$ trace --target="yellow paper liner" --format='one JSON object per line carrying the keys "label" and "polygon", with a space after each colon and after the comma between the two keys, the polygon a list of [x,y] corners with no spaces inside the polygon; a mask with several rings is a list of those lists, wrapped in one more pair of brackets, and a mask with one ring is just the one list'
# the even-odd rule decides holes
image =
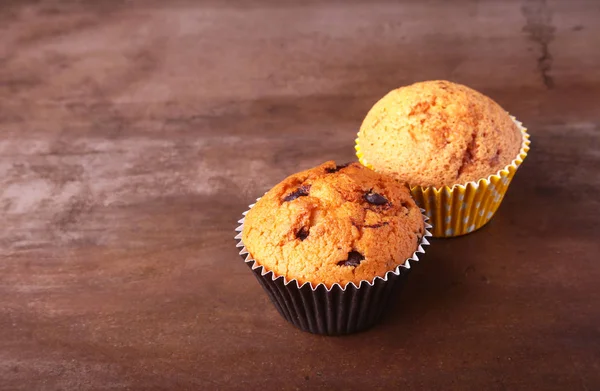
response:
{"label": "yellow paper liner", "polygon": [[[425,214],[430,217],[430,222],[433,226],[433,237],[450,237],[464,235],[475,231],[490,221],[498,208],[505,194],[514,175],[528,153],[530,142],[527,130],[520,121],[511,116],[512,119],[521,131],[523,139],[521,147],[517,157],[508,165],[494,174],[475,182],[469,182],[465,184],[457,184],[440,188],[433,187],[411,186],[411,193],[418,205],[425,210]],[[357,157],[362,165],[374,169],[367,161],[361,151],[357,137],[355,147]]]}

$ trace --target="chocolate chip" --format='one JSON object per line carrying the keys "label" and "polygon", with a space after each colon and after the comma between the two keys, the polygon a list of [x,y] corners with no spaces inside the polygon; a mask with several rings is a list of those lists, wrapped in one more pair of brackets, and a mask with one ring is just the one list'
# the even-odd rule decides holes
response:
{"label": "chocolate chip", "polygon": [[383,226],[389,225],[389,222],[381,222],[383,223],[379,223],[371,225],[365,225],[364,228],[379,228]]}
{"label": "chocolate chip", "polygon": [[498,149],[495,155],[490,160],[490,165],[497,165],[499,162],[501,151],[502,150]]}
{"label": "chocolate chip", "polygon": [[296,199],[303,196],[307,196],[309,195],[310,185],[303,185],[293,192],[287,195],[283,200],[284,202],[288,202]]}
{"label": "chocolate chip", "polygon": [[365,259],[363,255],[360,253],[356,251],[352,251],[348,253],[348,257],[347,260],[342,261],[338,262],[339,267],[340,266],[351,266],[355,267],[359,265],[361,261]]}
{"label": "chocolate chip", "polygon": [[383,205],[387,203],[388,203],[388,201],[385,197],[380,194],[371,192],[370,192],[364,195],[365,200],[371,204],[378,205]]}
{"label": "chocolate chip", "polygon": [[337,164],[335,168],[327,168],[325,169],[327,173],[334,173],[341,170],[342,169],[347,167],[350,163],[345,163],[347,164],[338,165]]}
{"label": "chocolate chip", "polygon": [[309,235],[309,229],[305,227],[303,227],[296,233],[296,237],[302,241],[304,241]]}

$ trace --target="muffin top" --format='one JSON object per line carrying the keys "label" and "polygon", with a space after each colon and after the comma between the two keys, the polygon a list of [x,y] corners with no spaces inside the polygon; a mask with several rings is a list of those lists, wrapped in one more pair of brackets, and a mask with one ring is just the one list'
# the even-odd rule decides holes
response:
{"label": "muffin top", "polygon": [[362,123],[358,137],[358,142],[364,160],[377,171],[389,174],[412,186],[416,185],[440,187],[477,181],[496,173],[514,160],[520,151],[522,140],[521,131],[506,112],[493,100],[474,90],[462,85],[446,81],[425,81],[391,91],[373,106]]}
{"label": "muffin top", "polygon": [[290,176],[266,193],[246,215],[242,232],[242,240],[251,257],[258,263],[277,276],[285,276],[288,280],[295,279],[301,284],[309,282],[314,286],[322,283],[329,288],[337,283],[343,287],[351,281],[358,286],[361,280],[371,281],[377,276],[382,277],[412,256],[417,249],[424,232],[424,222],[420,210],[412,199],[408,188],[392,178],[373,171],[357,163],[339,166],[330,161],[319,166]]}

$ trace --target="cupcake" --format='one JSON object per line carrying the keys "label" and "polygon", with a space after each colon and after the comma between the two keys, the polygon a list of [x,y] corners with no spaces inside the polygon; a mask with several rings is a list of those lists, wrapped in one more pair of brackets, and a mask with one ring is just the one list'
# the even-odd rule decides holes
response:
{"label": "cupcake", "polygon": [[489,221],[499,206],[513,176],[527,154],[529,142],[525,128],[491,99],[465,86],[445,81],[426,81],[391,91],[373,106],[362,123],[356,142],[357,154],[361,163],[379,172],[384,173],[409,184],[414,198],[430,217],[434,227],[433,236],[442,237],[463,235],[475,231]]}
{"label": "cupcake", "polygon": [[352,333],[372,326],[380,317],[394,287],[408,272],[411,260],[418,261],[417,253],[424,252],[422,246],[428,243],[426,237],[430,235],[422,213],[412,198],[408,188],[391,177],[372,171],[357,163],[338,165],[331,161],[319,166],[290,176],[270,190],[251,207],[238,230],[239,247],[243,247],[241,254],[283,317],[301,329],[315,333],[334,335]]}

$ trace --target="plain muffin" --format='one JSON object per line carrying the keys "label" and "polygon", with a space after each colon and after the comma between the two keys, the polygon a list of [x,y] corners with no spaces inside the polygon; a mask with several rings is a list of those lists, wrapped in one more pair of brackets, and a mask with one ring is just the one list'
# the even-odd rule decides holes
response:
{"label": "plain muffin", "polygon": [[289,280],[296,280],[301,284],[309,281],[314,287],[321,283],[329,287],[338,283],[343,287],[350,282],[371,281],[377,276],[381,277],[406,261],[417,250],[424,232],[424,220],[420,210],[412,199],[408,188],[391,177],[373,171],[357,163],[340,166],[331,160],[317,167],[290,176],[266,193],[250,210],[245,217],[242,234],[242,240],[251,257],[260,265],[278,276],[284,276]]}
{"label": "plain muffin", "polygon": [[450,186],[480,180],[496,173],[517,158],[523,140],[521,132],[506,111],[490,98],[466,86],[446,81],[425,81],[391,91],[372,107],[361,125],[357,142],[365,162],[377,171],[388,174],[412,186],[435,187]]}

